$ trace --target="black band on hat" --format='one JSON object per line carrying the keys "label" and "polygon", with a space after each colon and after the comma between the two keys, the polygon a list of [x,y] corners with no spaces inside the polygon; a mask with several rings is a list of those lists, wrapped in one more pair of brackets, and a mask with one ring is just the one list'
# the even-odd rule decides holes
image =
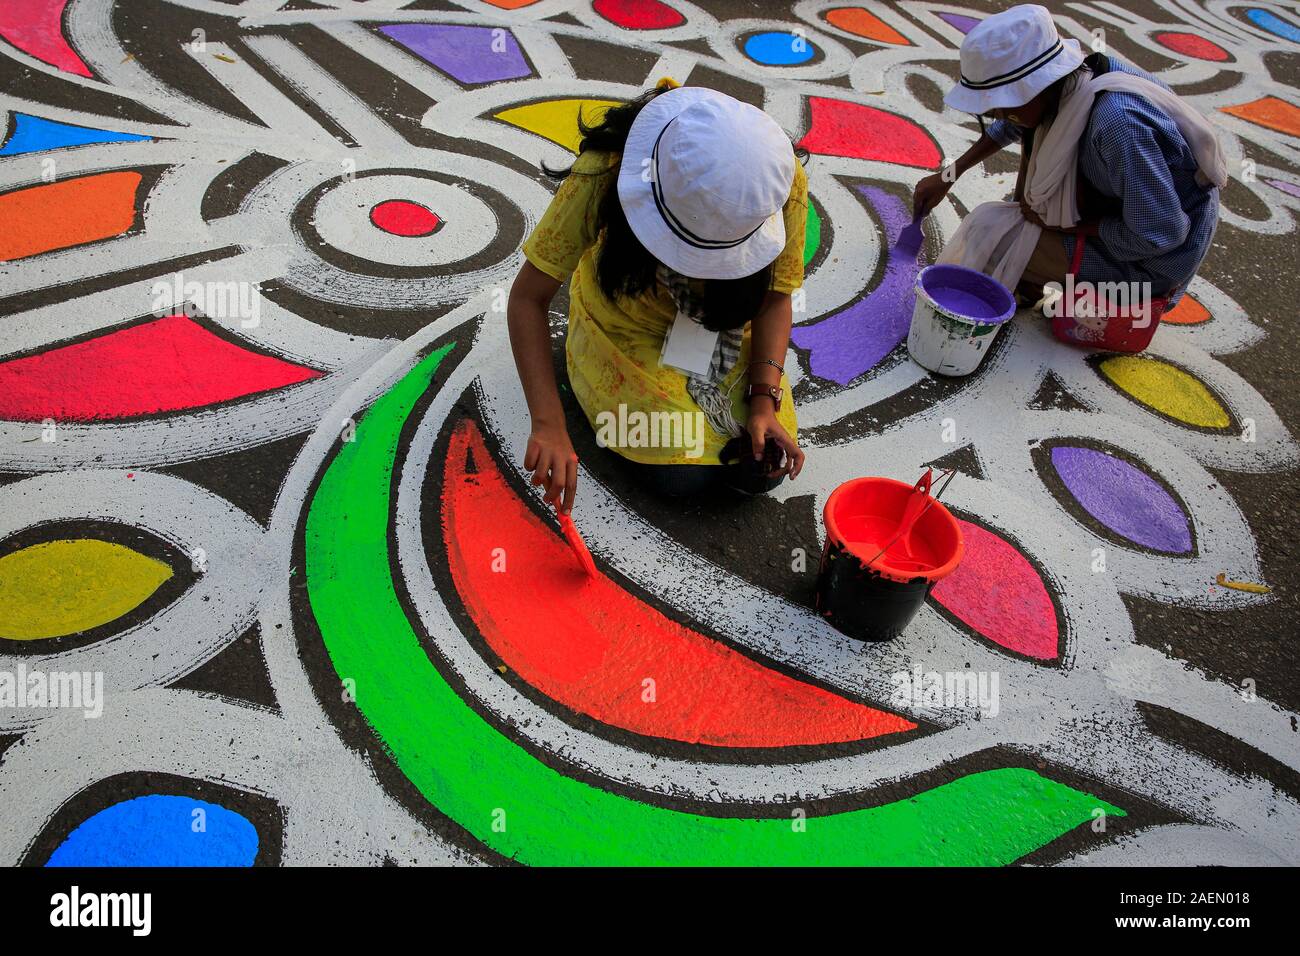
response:
{"label": "black band on hat", "polygon": [[1051,61],[1063,51],[1063,42],[1058,38],[1054,46],[1027,63],[1009,72],[981,81],[972,81],[962,75],[960,81],[962,85],[970,89],[979,90],[990,89],[1018,81]]}
{"label": "black band on hat", "polygon": [[658,155],[659,143],[667,129],[676,120],[676,116],[665,125],[656,138],[652,153],[652,195],[661,217],[675,235],[684,242],[697,248],[706,249],[721,249],[732,248],[739,245],[747,240],[762,227],[763,221],[747,234],[735,240],[712,240],[696,235],[684,226],[667,207],[660,190]]}

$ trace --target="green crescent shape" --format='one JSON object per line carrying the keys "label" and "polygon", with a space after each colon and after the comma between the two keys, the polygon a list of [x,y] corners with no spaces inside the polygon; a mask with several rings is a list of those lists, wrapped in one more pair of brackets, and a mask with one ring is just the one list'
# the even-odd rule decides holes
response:
{"label": "green crescent shape", "polygon": [[430,660],[399,602],[391,576],[388,537],[395,462],[401,430],[452,345],[426,356],[363,415],[352,442],[342,444],[309,502],[305,532],[305,565],[308,599],[325,647],[339,678],[355,680],[356,704],[402,772],[432,805],[496,852],[524,863],[547,865],[977,865],[1010,863],[1091,819],[1097,811],[1123,817],[1121,809],[1027,769],[1009,768],[977,772],[894,803],[822,816],[798,814],[768,818],[717,817],[656,806],[575,779],[547,765],[488,723],[453,690]]}

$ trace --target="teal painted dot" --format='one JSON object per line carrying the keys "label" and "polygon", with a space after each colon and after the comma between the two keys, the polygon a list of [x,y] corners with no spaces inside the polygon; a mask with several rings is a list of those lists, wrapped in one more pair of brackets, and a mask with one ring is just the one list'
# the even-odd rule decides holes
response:
{"label": "teal painted dot", "polygon": [[782,31],[757,33],[746,39],[743,49],[747,56],[760,64],[777,66],[796,65],[808,62],[815,56],[814,46],[806,38],[790,32]]}

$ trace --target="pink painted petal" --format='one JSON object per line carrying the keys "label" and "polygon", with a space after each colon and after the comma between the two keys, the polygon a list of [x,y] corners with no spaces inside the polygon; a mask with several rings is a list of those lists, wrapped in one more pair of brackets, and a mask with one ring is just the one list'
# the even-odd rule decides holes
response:
{"label": "pink painted petal", "polygon": [[995,533],[979,525],[959,519],[965,545],[965,554],[957,569],[934,588],[932,596],[942,607],[981,636],[1019,655],[1041,661],[1055,660],[1059,655],[1059,629],[1055,605],[1041,575],[1019,549]]}
{"label": "pink painted petal", "polygon": [[230,342],[183,315],[172,315],[38,353],[0,363],[0,420],[39,421],[49,417],[61,422],[112,421],[210,406],[320,377],[324,373]]}
{"label": "pink painted petal", "polygon": [[86,64],[67,42],[62,31],[63,12],[68,0],[4,0],[0,5],[0,36],[20,50],[62,71],[86,77],[94,76]]}

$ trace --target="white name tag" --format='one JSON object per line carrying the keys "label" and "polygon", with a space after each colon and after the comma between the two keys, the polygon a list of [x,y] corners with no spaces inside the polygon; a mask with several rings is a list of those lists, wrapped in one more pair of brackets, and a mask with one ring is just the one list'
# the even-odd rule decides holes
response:
{"label": "white name tag", "polygon": [[661,365],[699,376],[707,376],[720,332],[708,330],[685,313],[679,310],[664,340],[660,361]]}

